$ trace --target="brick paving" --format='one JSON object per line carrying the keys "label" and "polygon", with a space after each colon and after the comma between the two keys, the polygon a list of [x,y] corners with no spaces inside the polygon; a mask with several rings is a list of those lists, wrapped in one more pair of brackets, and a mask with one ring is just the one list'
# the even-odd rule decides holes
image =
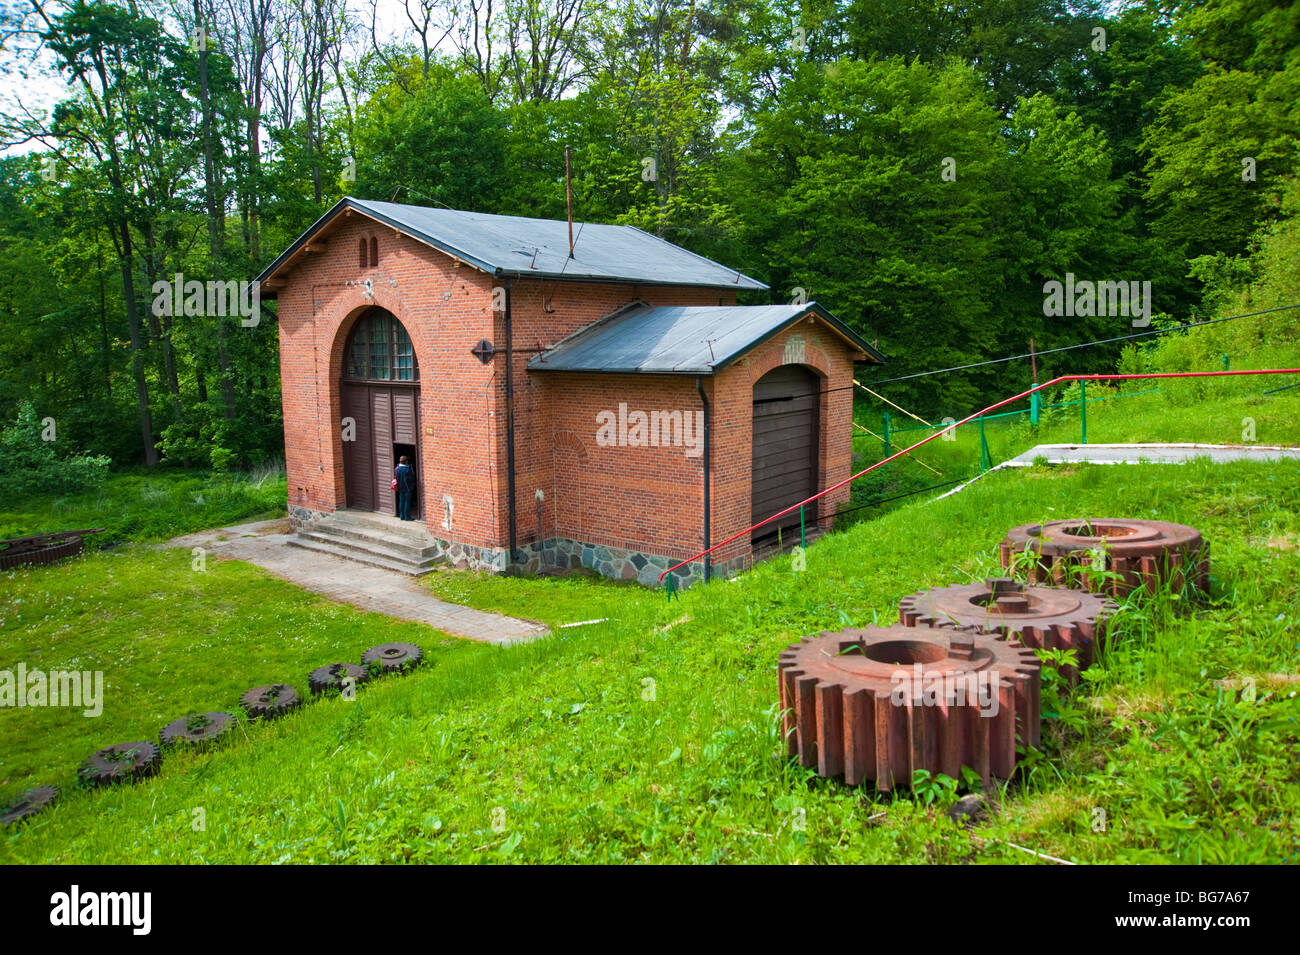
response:
{"label": "brick paving", "polygon": [[549,628],[540,623],[479,610],[439,600],[415,579],[400,573],[290,546],[285,521],[271,521],[210,530],[169,540],[166,546],[190,549],[201,546],[217,557],[247,561],[312,593],[371,612],[422,623],[460,637],[503,646],[535,639],[549,633]]}

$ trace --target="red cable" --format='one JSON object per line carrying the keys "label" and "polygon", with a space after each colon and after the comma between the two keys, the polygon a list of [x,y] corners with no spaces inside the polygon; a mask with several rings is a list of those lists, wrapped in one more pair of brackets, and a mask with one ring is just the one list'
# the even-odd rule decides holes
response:
{"label": "red cable", "polygon": [[672,566],[659,575],[658,580],[662,581],[669,573],[718,549],[761,527],[814,501],[856,480],[866,474],[916,449],[948,432],[989,412],[1058,383],[1074,381],[1107,381],[1122,380],[1274,374],[1300,374],[1300,368],[1289,369],[1233,370],[1169,373],[1093,375],[1067,375],[1056,378],[982,409],[907,448],[901,450],[805,500],[795,504]]}

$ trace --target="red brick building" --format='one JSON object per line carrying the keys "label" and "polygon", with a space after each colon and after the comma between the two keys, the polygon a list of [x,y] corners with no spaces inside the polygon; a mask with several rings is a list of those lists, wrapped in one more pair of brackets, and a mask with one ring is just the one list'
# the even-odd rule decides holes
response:
{"label": "red brick building", "polygon": [[[479,214],[346,198],[325,214],[259,276],[263,297],[277,298],[290,516],[296,528],[311,529],[338,512],[395,514],[392,468],[401,453],[413,460],[418,484],[412,509],[440,558],[493,570],[586,566],[610,576],[653,583],[663,569],[850,475],[853,363],[884,360],[873,348],[817,304],[737,307],[736,292],[767,286],[632,227],[574,223],[571,254],[566,222]],[[748,562],[754,542],[747,535],[712,555],[712,568],[727,572]],[[824,526],[847,497],[847,488],[822,500],[811,520]],[[679,580],[686,585],[707,570],[702,561],[681,569]]]}

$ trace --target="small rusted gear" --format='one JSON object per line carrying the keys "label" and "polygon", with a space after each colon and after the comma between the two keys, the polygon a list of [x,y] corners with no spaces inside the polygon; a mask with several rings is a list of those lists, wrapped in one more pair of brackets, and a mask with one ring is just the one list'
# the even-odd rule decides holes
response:
{"label": "small rusted gear", "polygon": [[106,747],[91,755],[79,770],[80,777],[89,785],[102,786],[127,781],[134,781],[155,774],[161,762],[161,752],[158,745],[147,741],[135,741]]}
{"label": "small rusted gear", "polygon": [[911,784],[917,769],[959,778],[964,765],[985,779],[1011,777],[1017,761],[1016,743],[1036,748],[1040,738],[1040,664],[1032,650],[996,635],[897,625],[824,632],[792,645],[779,657],[779,690],[789,754],[824,777],[843,777],[848,786],[873,781],[880,792]]}
{"label": "small rusted gear", "polygon": [[354,687],[367,681],[370,675],[368,668],[352,663],[337,663],[318,667],[309,674],[309,689],[315,696],[330,691],[341,691],[345,680],[352,679]]}
{"label": "small rusted gear", "polygon": [[1209,589],[1209,546],[1194,527],[1163,521],[1098,518],[1055,521],[1012,528],[998,547],[1003,568],[1010,569],[1016,556],[1027,550],[1038,558],[1029,562],[1028,575],[1031,582],[1085,585],[1088,581],[1083,567],[1092,566],[1098,555],[1105,555],[1105,569],[1120,575],[1114,580],[1098,580],[1088,588],[1122,596],[1142,587],[1154,592],[1163,582],[1180,592],[1187,583],[1204,592]]}
{"label": "small rusted gear", "polygon": [[1075,650],[1080,670],[1093,662],[1096,642],[1105,635],[1106,620],[1119,609],[1111,599],[1087,591],[1022,584],[1011,578],[989,578],[986,582],[929,589],[904,597],[900,602],[900,622],[909,627],[919,626],[998,634],[1015,639],[1029,648]]}
{"label": "small rusted gear", "polygon": [[377,668],[380,675],[402,672],[419,666],[423,658],[424,652],[419,646],[408,643],[396,642],[371,647],[363,654],[362,663],[373,670]]}
{"label": "small rusted gear", "polygon": [[187,743],[196,747],[205,746],[222,736],[235,726],[235,718],[232,713],[221,711],[203,713],[181,717],[167,724],[159,733],[160,742],[165,746],[180,743]]}
{"label": "small rusted gear", "polygon": [[281,684],[274,684],[250,689],[239,698],[241,705],[252,719],[261,719],[278,717],[300,706],[302,701],[297,692],[292,686]]}
{"label": "small rusted gear", "polygon": [[44,785],[27,790],[13,803],[0,810],[0,826],[12,825],[45,809],[59,797],[60,791],[58,787],[50,785]]}

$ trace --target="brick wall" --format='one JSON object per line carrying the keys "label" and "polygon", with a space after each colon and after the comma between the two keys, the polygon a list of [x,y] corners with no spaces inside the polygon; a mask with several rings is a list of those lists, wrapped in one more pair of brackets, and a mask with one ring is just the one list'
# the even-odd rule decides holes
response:
{"label": "brick wall", "polygon": [[[327,513],[345,506],[339,389],[347,334],[359,315],[376,305],[398,317],[412,338],[420,371],[423,512],[430,532],[445,539],[494,549],[508,544],[507,437],[504,352],[485,365],[469,352],[481,338],[505,348],[504,313],[493,311],[494,278],[356,213],[338,218],[325,236],[310,243],[324,250],[299,257],[278,293],[286,461],[290,508]],[[564,538],[684,559],[702,546],[702,458],[685,447],[598,446],[598,413],[628,411],[693,413],[701,408],[693,377],[527,373],[524,365],[533,354],[633,300],[659,305],[734,305],[734,291],[620,284],[517,280],[512,286],[517,542],[522,547],[545,539]],[[851,465],[852,364],[843,341],[819,324],[804,322],[765,344],[706,383],[713,414],[713,541],[720,540],[750,524],[752,385],[764,373],[787,361],[816,369],[828,391],[821,404],[821,488],[849,476]],[[379,266],[359,267],[359,242],[372,236],[378,238]],[[715,557],[715,563],[748,556],[748,540],[740,540]],[[822,505],[823,520],[848,496],[847,488]],[[444,494],[455,502],[452,529],[445,528]]]}

